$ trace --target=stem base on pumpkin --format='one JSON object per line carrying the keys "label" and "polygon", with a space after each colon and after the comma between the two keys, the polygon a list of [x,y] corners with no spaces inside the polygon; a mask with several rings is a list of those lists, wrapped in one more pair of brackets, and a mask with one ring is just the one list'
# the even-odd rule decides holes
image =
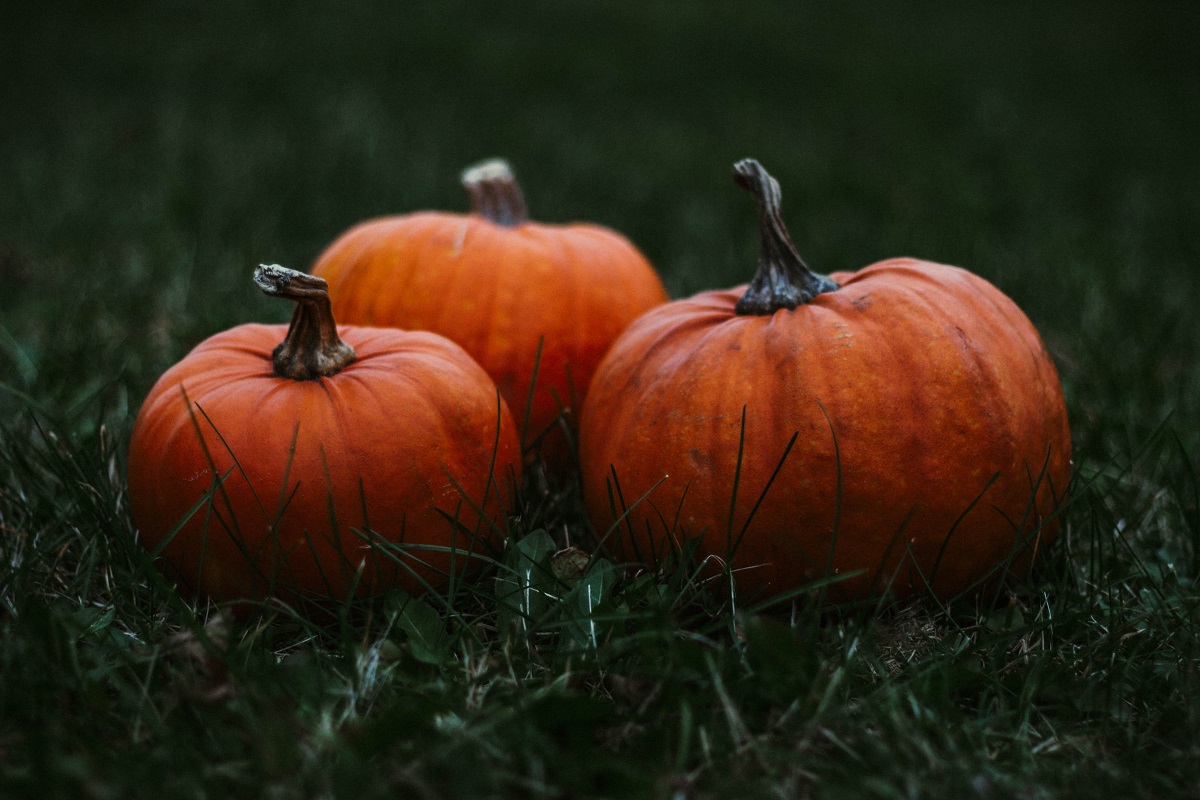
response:
{"label": "stem base on pumpkin", "polygon": [[756,160],[747,158],[735,164],[733,175],[735,183],[755,196],[759,216],[760,250],[757,272],[735,307],[735,312],[740,315],[769,315],[780,309],[793,309],[812,300],[818,294],[837,290],[840,286],[830,278],[812,271],[798,253],[783,222],[781,214],[781,191],[778,183]]}
{"label": "stem base on pumpkin", "polygon": [[294,380],[314,380],[335,374],[355,361],[357,357],[353,348],[339,337],[332,312],[327,282],[323,279],[276,265],[263,264],[256,269],[253,278],[255,282],[265,294],[297,302],[286,337],[273,351],[272,359],[275,375]]}

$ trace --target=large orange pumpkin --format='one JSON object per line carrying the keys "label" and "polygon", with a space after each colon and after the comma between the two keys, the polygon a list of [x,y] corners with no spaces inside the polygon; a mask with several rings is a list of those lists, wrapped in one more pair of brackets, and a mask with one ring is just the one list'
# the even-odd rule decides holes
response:
{"label": "large orange pumpkin", "polygon": [[263,266],[254,277],[265,293],[298,302],[290,326],[245,324],[206,339],[157,381],[137,416],[130,445],[128,479],[131,508],[145,546],[159,551],[181,584],[213,599],[259,598],[272,593],[288,598],[342,598],[352,591],[372,592],[395,583],[415,593],[475,561],[502,540],[505,503],[520,470],[519,444],[510,414],[487,375],[458,345],[431,333],[334,325],[323,280],[279,267]]}
{"label": "large orange pumpkin", "polygon": [[[335,314],[343,322],[427,330],[442,334],[464,347],[494,379],[524,430],[527,448],[538,444],[551,467],[562,468],[568,459],[567,439],[558,423],[561,416],[573,426],[597,363],[618,334],[640,313],[667,300],[662,283],[647,260],[623,235],[592,224],[549,225],[528,221],[522,193],[507,163],[492,160],[464,172],[463,182],[471,199],[472,214],[422,212],[364,221],[335,240],[317,260],[311,272],[327,280]],[[528,404],[536,365],[536,388]]]}
{"label": "large orange pumpkin", "polygon": [[900,597],[931,588],[939,598],[993,583],[1006,571],[1020,573],[1055,533],[1054,513],[1069,480],[1070,434],[1058,375],[1033,325],[1011,300],[988,282],[960,268],[905,258],[886,260],[853,273],[813,274],[797,254],[779,216],[779,186],[755,160],[738,162],[734,179],[758,200],[762,240],[758,272],[750,285],[670,303],[641,316],[616,342],[595,374],[581,423],[580,456],[588,512],[600,534],[610,531],[624,559],[653,565],[689,537],[700,537],[698,553],[712,562],[731,561],[738,591],[764,598],[795,589],[832,573],[831,597],[843,600],[889,588]]}

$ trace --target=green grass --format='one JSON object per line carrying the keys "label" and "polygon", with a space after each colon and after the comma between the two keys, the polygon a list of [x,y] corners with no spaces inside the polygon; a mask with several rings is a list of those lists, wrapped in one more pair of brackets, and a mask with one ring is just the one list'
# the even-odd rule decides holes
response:
{"label": "green grass", "polygon": [[[1200,118],[1196,7],[1166,2],[947,7],[930,4],[550,4],[343,7],[318,3],[271,8],[229,3],[155,5],[127,2],[95,10],[58,3],[0,23],[0,489],[0,797],[920,797],[1019,798],[1200,795],[1200,317],[1192,307],[1200,296]],[[675,296],[746,280],[756,257],[752,207],[728,177],[735,159],[756,156],[783,184],[784,212],[801,252],[819,270],[853,269],[891,255],[911,255],[967,266],[1009,293],[1037,324],[1061,370],[1074,432],[1076,485],[1061,534],[1033,575],[993,608],[963,602],[820,611],[804,600],[782,609],[732,611],[688,578],[627,578],[603,567],[554,579],[547,559],[563,544],[591,542],[575,486],[526,488],[505,567],[473,593],[347,605],[316,621],[273,606],[238,622],[176,596],[136,544],[122,481],[127,438],[138,405],[155,378],[207,334],[249,320],[282,321],[287,312],[257,295],[249,274],[263,260],[304,269],[334,235],[365,216],[424,208],[464,209],[458,169],[493,154],[513,161],[535,219],[599,221],[625,232],[651,257]],[[524,605],[498,602],[523,580],[533,584]]]}

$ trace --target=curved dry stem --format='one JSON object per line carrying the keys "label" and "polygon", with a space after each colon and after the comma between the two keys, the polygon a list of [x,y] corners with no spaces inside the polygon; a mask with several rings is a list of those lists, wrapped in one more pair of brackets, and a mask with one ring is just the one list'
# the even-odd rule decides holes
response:
{"label": "curved dry stem", "polygon": [[264,264],[255,269],[253,280],[266,295],[292,300],[296,305],[287,334],[272,354],[274,372],[278,376],[295,380],[313,380],[333,375],[356,360],[355,350],[338,336],[325,280],[277,265]]}
{"label": "curved dry stem", "polygon": [[733,180],[755,197],[759,217],[760,251],[757,272],[735,307],[738,315],[769,315],[780,309],[791,309],[808,302],[818,294],[837,290],[840,286],[830,278],[813,272],[799,255],[782,220],[781,211],[781,191],[778,183],[755,159],[747,158],[734,165]]}
{"label": "curved dry stem", "polygon": [[509,164],[502,159],[491,159],[469,167],[462,172],[461,181],[470,199],[471,212],[479,214],[491,221],[507,227],[515,227],[529,219],[522,191]]}

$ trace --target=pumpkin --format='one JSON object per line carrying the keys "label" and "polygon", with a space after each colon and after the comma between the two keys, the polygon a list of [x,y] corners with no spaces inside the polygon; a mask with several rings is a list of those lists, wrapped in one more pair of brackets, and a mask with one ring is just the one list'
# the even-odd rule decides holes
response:
{"label": "pumpkin", "polygon": [[827,598],[845,600],[888,590],[898,597],[931,591],[941,599],[994,584],[1004,574],[1021,573],[1057,530],[1053,514],[1069,482],[1070,432],[1058,375],[1034,326],[1009,298],[988,282],[960,268],[903,257],[826,277],[812,272],[800,257],[781,221],[779,184],[750,158],[735,165],[735,180],[756,197],[761,235],[759,266],[751,284],[670,303],[642,315],[615,343],[594,376],[580,426],[580,459],[585,500],[592,523],[626,561],[655,566],[690,540],[700,558],[729,565],[738,592],[767,599],[828,579]]}
{"label": "pumpkin", "polygon": [[132,513],[144,545],[164,557],[166,567],[186,589],[217,600],[256,599],[272,594],[290,599],[338,599],[398,584],[412,593],[439,584],[495,547],[504,533],[504,504],[521,467],[515,424],[489,376],[458,346],[434,333],[335,325],[324,280],[266,264],[253,277],[265,293],[297,302],[290,326],[245,324],[207,338],[157,381],[140,410],[133,429],[128,462],[128,487]]}
{"label": "pumpkin", "polygon": [[617,335],[639,314],[667,300],[665,289],[649,262],[624,236],[593,224],[549,225],[529,221],[521,190],[507,163],[495,159],[464,171],[462,180],[472,203],[470,215],[428,211],[371,220],[357,225],[336,239],[317,259],[311,272],[327,280],[334,311],[343,322],[427,330],[449,337],[469,352],[495,381],[514,414],[531,453],[538,448],[552,469],[562,469],[570,459],[566,429],[572,430],[596,365]]}

